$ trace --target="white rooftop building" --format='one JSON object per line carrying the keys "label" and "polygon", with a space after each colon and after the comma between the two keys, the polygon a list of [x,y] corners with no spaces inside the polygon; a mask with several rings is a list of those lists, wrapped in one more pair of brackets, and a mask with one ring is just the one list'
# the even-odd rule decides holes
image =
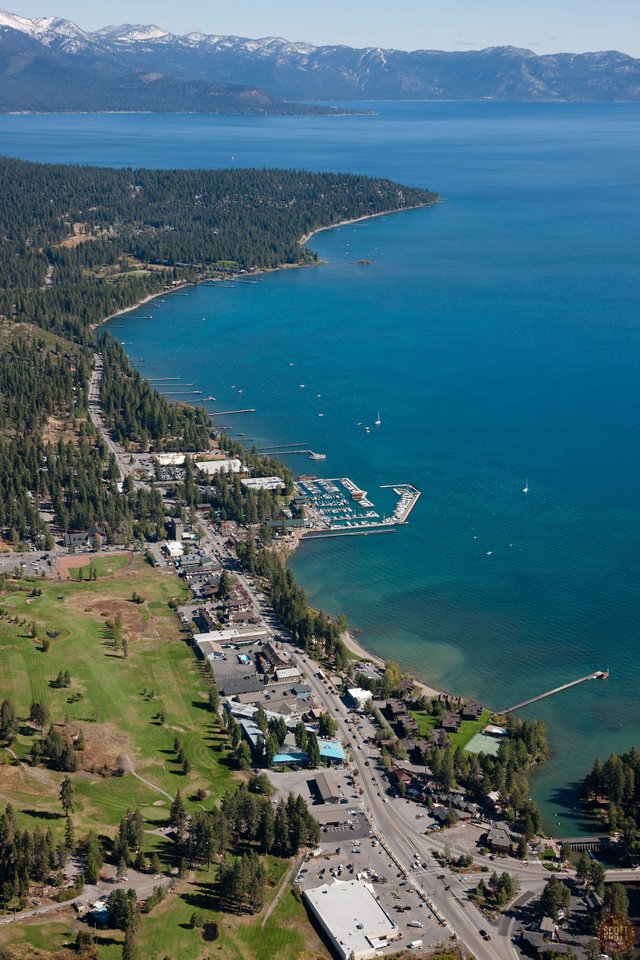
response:
{"label": "white rooftop building", "polygon": [[195,645],[200,646],[207,643],[214,642],[218,644],[233,642],[240,636],[240,631],[234,628],[224,630],[214,631],[199,634],[194,637]]}
{"label": "white rooftop building", "polygon": [[301,675],[300,671],[294,667],[284,668],[276,669],[275,676],[277,681],[282,681],[292,679],[298,679]]}
{"label": "white rooftop building", "polygon": [[196,462],[197,469],[209,476],[214,476],[220,473],[236,474],[242,472],[244,468],[239,459],[218,459],[216,460],[201,460]]}
{"label": "white rooftop building", "polygon": [[261,490],[271,490],[283,488],[285,487],[283,480],[276,476],[271,477],[259,477],[243,479],[241,484],[250,489]]}
{"label": "white rooftop building", "polygon": [[353,705],[356,710],[363,710],[366,706],[373,696],[371,691],[358,687],[348,688],[348,695]]}
{"label": "white rooftop building", "polygon": [[303,896],[333,949],[342,960],[365,960],[375,957],[377,951],[385,947],[400,935],[400,930],[379,903],[372,885],[361,880],[355,879],[348,881],[338,880],[304,892]]}
{"label": "white rooftop building", "polygon": [[176,559],[180,557],[184,554],[184,547],[179,541],[171,540],[165,542],[162,548],[169,558]]}

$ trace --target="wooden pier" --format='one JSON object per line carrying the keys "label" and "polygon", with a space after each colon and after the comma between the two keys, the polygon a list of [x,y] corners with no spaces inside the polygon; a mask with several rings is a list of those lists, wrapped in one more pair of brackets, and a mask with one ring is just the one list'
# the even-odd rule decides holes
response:
{"label": "wooden pier", "polygon": [[605,679],[609,676],[607,671],[597,671],[564,684],[505,709],[495,712],[499,715],[505,715],[518,710],[539,701],[552,696],[587,681],[597,679]]}
{"label": "wooden pier", "polygon": [[266,453],[264,454],[272,453],[276,450],[293,450],[294,447],[308,447],[310,443],[307,442],[303,443],[282,443],[268,447],[261,447],[258,449],[258,453]]}
{"label": "wooden pier", "polygon": [[233,410],[219,411],[213,411],[209,413],[209,417],[219,416],[239,414],[243,414],[247,413],[256,412],[256,408],[248,408],[244,409]]}
{"label": "wooden pier", "polygon": [[315,531],[303,535],[302,539],[306,540],[311,539],[324,539],[334,537],[365,536],[370,535],[396,533],[396,528],[391,526],[381,527],[371,527],[347,530],[339,530]]}

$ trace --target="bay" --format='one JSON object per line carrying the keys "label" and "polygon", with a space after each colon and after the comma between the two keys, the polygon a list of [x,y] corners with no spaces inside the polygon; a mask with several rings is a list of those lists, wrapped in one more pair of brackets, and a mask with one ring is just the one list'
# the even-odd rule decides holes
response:
{"label": "bay", "polygon": [[[377,174],[439,190],[445,201],[434,208],[370,220],[318,235],[311,241],[325,265],[270,274],[254,285],[205,285],[113,321],[112,329],[147,376],[179,376],[217,397],[217,409],[256,407],[256,414],[227,418],[234,431],[245,433],[260,445],[302,442],[328,455],[317,474],[352,477],[384,511],[392,503],[379,484],[410,481],[424,493],[406,526],[393,535],[307,543],[291,563],[313,602],[333,613],[344,611],[366,647],[446,689],[479,697],[493,708],[507,705],[597,669],[611,669],[608,682],[589,682],[523,711],[548,722],[554,754],[534,779],[534,794],[551,829],[565,835],[594,829],[579,817],[574,785],[596,757],[640,743],[640,716],[636,694],[639,668],[638,420],[639,268],[637,165],[640,109],[637,105],[580,105],[384,103],[373,117],[309,118],[231,118],[152,116],[1,117],[1,152],[46,161],[159,166],[290,166]],[[300,473],[312,467],[302,456],[288,461]]]}

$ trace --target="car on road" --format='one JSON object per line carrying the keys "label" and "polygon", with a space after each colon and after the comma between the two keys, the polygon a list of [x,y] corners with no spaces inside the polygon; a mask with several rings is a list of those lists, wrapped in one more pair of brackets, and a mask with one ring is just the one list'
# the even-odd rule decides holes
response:
{"label": "car on road", "polygon": [[482,937],[485,941],[487,941],[491,940],[491,937],[489,933],[484,929],[480,929],[479,932]]}

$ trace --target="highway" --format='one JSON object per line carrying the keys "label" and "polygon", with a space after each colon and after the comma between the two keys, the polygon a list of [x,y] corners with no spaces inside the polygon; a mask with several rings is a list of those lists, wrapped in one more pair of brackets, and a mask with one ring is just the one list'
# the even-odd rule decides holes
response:
{"label": "highway", "polygon": [[[108,449],[114,456],[122,479],[133,471],[126,456],[115,443],[106,427],[102,416],[100,392],[103,367],[101,355],[94,354],[94,367],[89,381],[88,400],[89,415],[92,422],[101,435]],[[136,479],[136,486],[150,489],[150,485]]]}

